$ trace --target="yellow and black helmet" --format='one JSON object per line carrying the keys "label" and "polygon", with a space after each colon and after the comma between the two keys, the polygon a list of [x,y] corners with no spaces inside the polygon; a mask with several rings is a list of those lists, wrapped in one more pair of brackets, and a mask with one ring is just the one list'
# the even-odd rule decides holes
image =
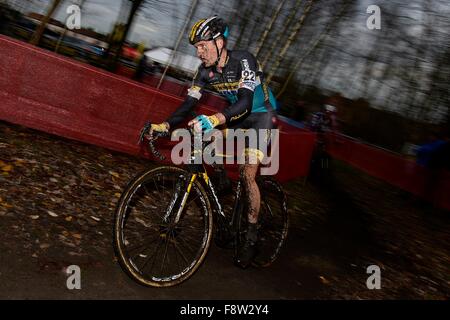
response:
{"label": "yellow and black helmet", "polygon": [[189,41],[192,45],[200,41],[208,41],[213,40],[220,36],[221,36],[227,39],[229,34],[229,29],[225,22],[217,16],[214,16],[209,18],[200,20],[194,24],[189,35]]}

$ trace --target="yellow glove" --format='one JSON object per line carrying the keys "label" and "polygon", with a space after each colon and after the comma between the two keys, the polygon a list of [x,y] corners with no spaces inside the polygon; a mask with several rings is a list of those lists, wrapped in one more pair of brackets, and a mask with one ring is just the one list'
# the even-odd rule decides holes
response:
{"label": "yellow glove", "polygon": [[163,132],[168,131],[169,129],[169,124],[166,122],[158,124],[151,124],[150,130],[150,134],[152,131]]}

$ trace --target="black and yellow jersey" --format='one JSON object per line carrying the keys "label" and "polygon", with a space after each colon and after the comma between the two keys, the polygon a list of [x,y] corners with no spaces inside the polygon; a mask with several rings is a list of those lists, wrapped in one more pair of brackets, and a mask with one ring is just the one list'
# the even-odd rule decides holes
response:
{"label": "black and yellow jersey", "polygon": [[209,89],[218,93],[227,99],[231,104],[222,111],[228,123],[242,120],[251,113],[269,112],[266,101],[270,101],[271,109],[277,110],[276,100],[269,88],[264,84],[263,73],[255,57],[248,51],[235,50],[231,51],[227,51],[227,59],[225,65],[219,73],[215,66],[207,67],[200,65],[194,78],[192,85],[188,90],[188,95],[185,101],[172,115],[168,120],[171,127],[181,122],[201,97],[204,89]]}

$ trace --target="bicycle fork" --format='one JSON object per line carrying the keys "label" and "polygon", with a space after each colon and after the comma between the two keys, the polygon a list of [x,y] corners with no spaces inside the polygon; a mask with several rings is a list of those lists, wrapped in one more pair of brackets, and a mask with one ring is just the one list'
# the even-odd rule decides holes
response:
{"label": "bicycle fork", "polygon": [[[182,199],[175,217],[174,224],[176,224],[179,222],[180,218],[185,206],[191,190],[192,186],[197,178],[197,174],[192,174],[190,178],[184,193]],[[178,196],[178,192],[175,192],[174,197],[164,217],[163,216],[163,220],[167,223],[177,201],[179,197]]]}

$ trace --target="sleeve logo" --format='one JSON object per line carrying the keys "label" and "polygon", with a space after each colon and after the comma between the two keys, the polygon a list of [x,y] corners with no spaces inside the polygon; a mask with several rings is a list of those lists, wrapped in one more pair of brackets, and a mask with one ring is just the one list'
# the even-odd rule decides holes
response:
{"label": "sleeve logo", "polygon": [[188,89],[188,95],[198,100],[200,100],[200,99],[202,95],[200,91],[202,89],[198,86],[192,86],[192,87]]}

